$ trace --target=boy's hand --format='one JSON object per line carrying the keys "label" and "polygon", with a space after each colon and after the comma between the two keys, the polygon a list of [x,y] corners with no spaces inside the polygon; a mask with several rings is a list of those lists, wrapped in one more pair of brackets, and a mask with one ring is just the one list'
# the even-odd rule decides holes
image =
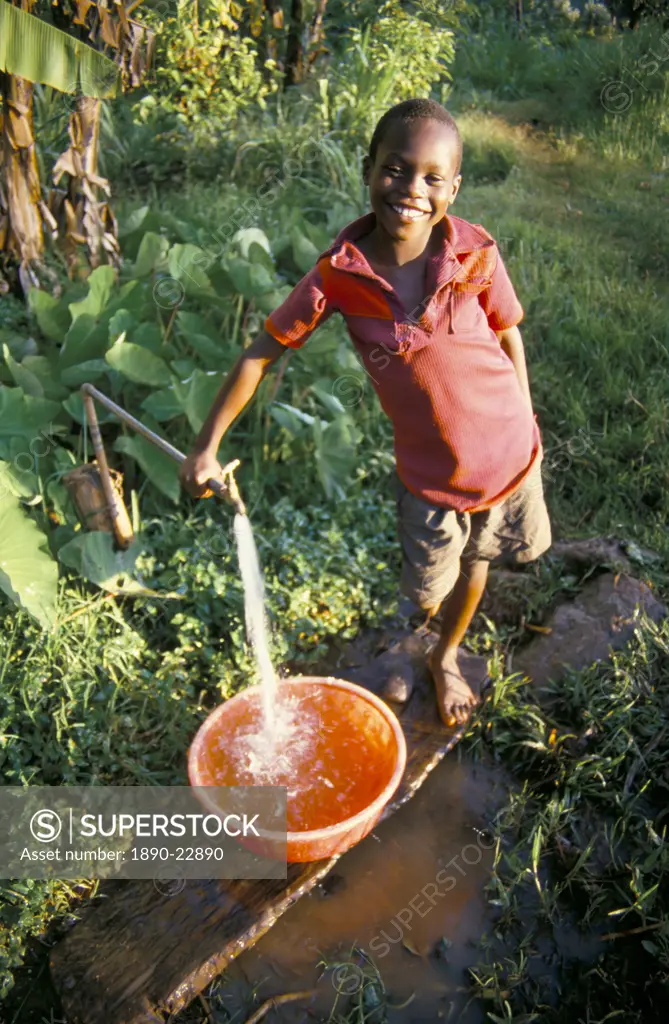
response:
{"label": "boy's hand", "polygon": [[179,471],[179,477],[182,484],[189,494],[196,498],[211,497],[213,493],[207,486],[209,479],[222,480],[222,467],[215,456],[208,450],[193,450],[188,454]]}

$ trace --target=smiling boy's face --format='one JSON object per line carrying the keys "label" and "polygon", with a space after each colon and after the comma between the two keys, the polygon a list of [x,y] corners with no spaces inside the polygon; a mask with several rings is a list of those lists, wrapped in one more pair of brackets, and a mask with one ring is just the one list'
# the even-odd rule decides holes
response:
{"label": "smiling boy's face", "polygon": [[364,180],[370,190],[370,202],[379,227],[394,241],[418,242],[424,235],[427,240],[432,229],[446,214],[449,203],[455,199],[462,179],[457,169],[458,161],[457,143],[452,131],[445,124],[429,119],[422,119],[407,123],[400,121],[392,123],[379,144],[373,164],[367,156],[364,166]]}

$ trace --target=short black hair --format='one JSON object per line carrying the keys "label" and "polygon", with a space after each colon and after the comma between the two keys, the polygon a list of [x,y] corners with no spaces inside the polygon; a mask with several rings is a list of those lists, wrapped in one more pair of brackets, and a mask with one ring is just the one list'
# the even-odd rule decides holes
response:
{"label": "short black hair", "polygon": [[391,124],[398,121],[407,123],[419,120],[432,120],[445,125],[451,132],[455,141],[457,162],[456,174],[460,172],[462,157],[462,139],[456,123],[451,114],[440,104],[434,100],[418,98],[406,100],[395,105],[385,112],[376,125],[369,147],[369,158],[373,164],[379,146]]}

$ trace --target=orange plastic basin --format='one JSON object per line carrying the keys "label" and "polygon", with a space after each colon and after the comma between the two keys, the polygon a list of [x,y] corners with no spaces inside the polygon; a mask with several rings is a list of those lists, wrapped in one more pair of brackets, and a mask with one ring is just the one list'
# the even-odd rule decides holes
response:
{"label": "orange plastic basin", "polygon": [[[200,728],[191,745],[187,759],[190,784],[197,787],[266,785],[287,786],[287,861],[306,862],[324,859],[346,851],[370,832],[400,783],[406,764],[406,745],[403,731],[394,713],[376,696],[355,684],[331,678],[303,677],[278,681],[279,703],[288,703],[297,726],[289,744],[279,745],[269,775],[256,775],[243,754],[247,735],[262,729],[261,688],[253,687],[232,698],[213,711]],[[207,806],[215,813],[221,809],[213,801]],[[200,800],[207,797],[200,791]]]}

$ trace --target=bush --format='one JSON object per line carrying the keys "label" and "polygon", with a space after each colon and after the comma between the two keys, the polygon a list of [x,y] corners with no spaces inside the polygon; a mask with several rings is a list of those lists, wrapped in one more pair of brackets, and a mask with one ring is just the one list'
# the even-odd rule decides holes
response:
{"label": "bush", "polygon": [[228,0],[211,0],[205,5],[202,20],[192,20],[192,5],[180,0],[175,16],[155,24],[157,35],[155,66],[156,88],[138,106],[141,119],[151,118],[155,108],[175,112],[189,127],[210,122],[229,124],[245,106],[264,105],[265,98],[278,87],[272,76],[274,62],[268,61],[261,67],[255,40],[238,34],[239,24],[232,16],[233,4]]}
{"label": "bush", "polygon": [[374,21],[361,28],[354,28],[339,61],[333,68],[328,78],[321,80],[321,112],[323,120],[330,127],[354,129],[367,133],[385,110],[394,103],[417,96],[428,96],[437,84],[450,78],[448,68],[455,56],[453,32],[439,22],[437,0],[423,0],[414,13],[407,10],[396,0],[388,0],[379,9]]}

